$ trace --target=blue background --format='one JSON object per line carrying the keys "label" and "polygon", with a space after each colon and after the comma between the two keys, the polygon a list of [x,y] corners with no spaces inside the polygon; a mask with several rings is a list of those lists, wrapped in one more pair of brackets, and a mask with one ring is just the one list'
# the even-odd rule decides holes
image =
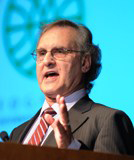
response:
{"label": "blue background", "polygon": [[[94,101],[104,104],[108,106],[122,110],[126,112],[134,124],[134,48],[133,50],[134,42],[134,0],[110,0],[112,1],[102,0],[49,0],[34,1],[26,0],[22,1],[16,0],[1,0],[0,3],[0,131],[5,130],[10,134],[13,128],[32,117],[42,105],[44,97],[39,88],[35,75],[29,75],[23,72],[29,68],[35,73],[35,63],[30,56],[30,51],[36,47],[36,42],[38,38],[39,28],[38,24],[43,21],[47,21],[48,22],[54,19],[63,18],[68,18],[80,22],[89,27],[93,34],[93,39],[94,43],[99,45],[102,51],[102,65],[103,65],[101,73],[99,77],[95,82],[92,90],[90,96]],[[26,55],[29,62],[23,66],[23,68],[15,66],[15,59],[22,59],[20,57]],[[7,31],[7,26],[17,26],[16,31],[11,30],[9,34]],[[32,28],[25,27],[23,26],[29,22],[35,23]],[[13,7],[12,11],[8,8],[12,3],[17,7],[17,12]],[[44,8],[46,13],[42,14],[40,5]],[[21,34],[25,35],[23,39]],[[20,42],[19,46],[16,42]],[[11,50],[12,46],[15,50]]]}

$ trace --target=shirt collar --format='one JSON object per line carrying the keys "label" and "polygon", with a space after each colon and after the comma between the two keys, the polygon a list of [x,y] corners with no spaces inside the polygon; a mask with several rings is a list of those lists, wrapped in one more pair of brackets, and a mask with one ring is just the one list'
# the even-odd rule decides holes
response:
{"label": "shirt collar", "polygon": [[[81,98],[85,96],[86,92],[85,89],[81,89],[81,90],[76,91],[68,96],[65,97],[65,100],[68,112],[71,108],[72,108],[72,105],[73,107],[75,103],[76,104]],[[45,100],[41,110],[40,115],[41,115],[44,110],[50,107],[46,100]],[[51,107],[55,110],[57,114],[59,113],[59,109],[58,105],[59,107],[58,103],[54,103]]]}

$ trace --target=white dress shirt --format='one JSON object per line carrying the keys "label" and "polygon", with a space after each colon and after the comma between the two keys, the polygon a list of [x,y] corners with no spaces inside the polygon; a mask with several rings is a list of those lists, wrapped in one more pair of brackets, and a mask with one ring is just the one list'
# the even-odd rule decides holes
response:
{"label": "white dress shirt", "polygon": [[[66,97],[65,96],[65,101],[67,108],[68,112],[82,97],[84,97],[86,93],[85,89],[80,89],[82,90],[77,91]],[[38,125],[40,121],[41,116],[44,110],[50,107],[46,100],[45,100],[40,113],[36,120],[27,134],[23,142],[23,144],[27,144],[31,137]],[[79,149],[81,145],[75,138],[71,143],[68,148],[73,149]],[[54,109],[57,114],[53,117],[55,119],[59,117],[59,107],[58,103],[54,103],[51,107]],[[46,139],[51,132],[53,130],[51,126],[50,125],[47,131],[41,144],[41,145],[44,144]]]}

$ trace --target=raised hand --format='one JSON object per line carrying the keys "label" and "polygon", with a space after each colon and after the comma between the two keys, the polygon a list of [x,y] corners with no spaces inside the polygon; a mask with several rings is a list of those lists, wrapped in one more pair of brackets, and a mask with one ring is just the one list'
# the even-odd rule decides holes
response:
{"label": "raised hand", "polygon": [[58,119],[54,119],[51,115],[47,114],[45,116],[46,121],[50,124],[54,131],[54,133],[56,141],[58,148],[67,148],[71,142],[73,138],[72,134],[71,133],[71,128],[69,124],[69,118],[67,108],[65,102],[64,97],[62,97],[59,95],[57,95],[56,100],[59,105],[59,117]]}

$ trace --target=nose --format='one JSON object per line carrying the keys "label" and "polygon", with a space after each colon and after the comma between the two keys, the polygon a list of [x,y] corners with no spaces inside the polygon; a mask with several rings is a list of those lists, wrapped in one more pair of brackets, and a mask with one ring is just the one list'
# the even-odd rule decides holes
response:
{"label": "nose", "polygon": [[53,67],[55,64],[55,60],[52,55],[50,51],[49,50],[45,56],[43,61],[45,66],[49,67]]}

